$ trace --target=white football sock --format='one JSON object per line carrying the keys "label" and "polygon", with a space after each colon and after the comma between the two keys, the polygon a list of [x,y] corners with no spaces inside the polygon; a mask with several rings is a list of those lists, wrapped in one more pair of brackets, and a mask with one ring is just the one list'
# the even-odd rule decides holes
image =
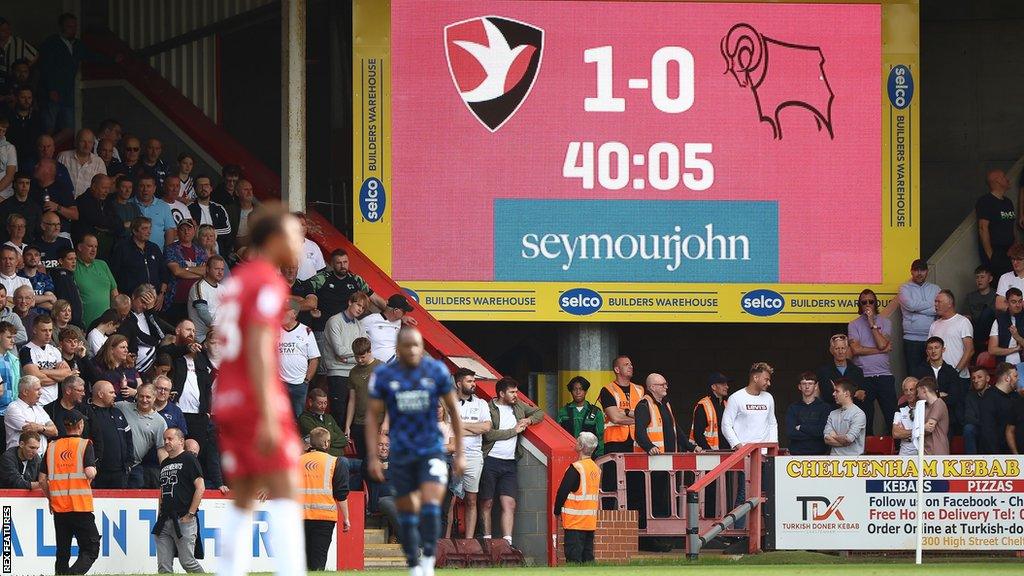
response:
{"label": "white football sock", "polygon": [[507,541],[510,546],[512,545],[512,536],[504,536],[503,538]]}
{"label": "white football sock", "polygon": [[247,573],[251,557],[249,549],[252,531],[252,512],[232,505],[226,511],[224,524],[219,535],[222,552],[217,564],[217,576],[239,576]]}
{"label": "white football sock", "polygon": [[419,566],[422,571],[422,576],[434,576],[434,570],[436,558],[435,557],[421,556]]}
{"label": "white football sock", "polygon": [[265,505],[266,510],[271,519],[269,531],[270,544],[275,568],[275,575],[280,576],[294,576],[306,574],[306,566],[303,522],[301,505],[296,501],[289,499],[277,499],[267,501]]}

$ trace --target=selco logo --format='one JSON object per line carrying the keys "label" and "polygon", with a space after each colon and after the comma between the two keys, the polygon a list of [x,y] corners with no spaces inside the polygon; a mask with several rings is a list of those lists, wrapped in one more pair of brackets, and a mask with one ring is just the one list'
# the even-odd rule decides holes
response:
{"label": "selco logo", "polygon": [[888,96],[891,103],[895,108],[901,110],[907,108],[910,104],[912,100],[914,91],[914,83],[911,71],[907,66],[901,64],[895,66],[891,69],[888,77],[887,86]]}
{"label": "selco logo", "polygon": [[785,303],[784,298],[778,293],[774,291],[766,289],[759,289],[744,294],[741,299],[741,306],[744,311],[753,315],[763,317],[771,316],[778,313],[783,310]]}
{"label": "selco logo", "polygon": [[600,310],[603,304],[603,297],[597,292],[587,288],[573,288],[562,293],[559,298],[559,305],[562,310],[572,315],[583,316],[592,314]]}
{"label": "selco logo", "polygon": [[364,219],[370,222],[375,222],[379,220],[383,217],[386,206],[386,193],[382,182],[375,177],[365,179],[360,189],[359,200],[360,210]]}

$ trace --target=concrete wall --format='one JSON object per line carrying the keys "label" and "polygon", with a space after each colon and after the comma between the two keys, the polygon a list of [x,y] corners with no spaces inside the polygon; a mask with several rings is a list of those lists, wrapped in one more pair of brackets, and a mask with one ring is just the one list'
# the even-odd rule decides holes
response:
{"label": "concrete wall", "polygon": [[[921,98],[922,252],[927,257],[933,253],[971,211],[978,196],[985,192],[984,174],[994,168],[1008,169],[1024,153],[1024,109],[1020,98],[1024,91],[1024,36],[1021,32],[1021,20],[1024,16],[1024,3],[1005,0],[985,0],[966,2],[959,0],[927,0],[921,2]],[[1010,195],[1016,204],[1018,197],[1015,193]]]}
{"label": "concrete wall", "polygon": [[[522,551],[532,565],[544,566],[547,562],[547,549],[549,541],[547,533],[548,508],[548,492],[547,467],[531,453],[527,453],[518,463],[518,472],[519,492],[513,534],[513,544]],[[496,518],[493,525],[495,533],[493,537],[500,537],[500,523]]]}

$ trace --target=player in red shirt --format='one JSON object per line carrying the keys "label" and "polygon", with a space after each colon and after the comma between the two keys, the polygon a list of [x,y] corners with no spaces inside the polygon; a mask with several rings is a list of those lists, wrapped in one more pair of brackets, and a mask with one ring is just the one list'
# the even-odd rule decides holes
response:
{"label": "player in red shirt", "polygon": [[247,262],[237,267],[223,287],[216,331],[220,347],[221,362],[212,411],[219,430],[222,466],[235,499],[221,531],[223,553],[218,566],[218,575],[233,576],[245,574],[250,556],[252,511],[257,492],[265,490],[267,497],[266,510],[271,518],[269,534],[276,575],[305,574],[302,509],[298,501],[298,464],[301,448],[289,399],[279,377],[278,340],[289,291],[279,271],[283,266],[296,266],[304,243],[299,221],[279,207],[264,207],[250,217],[249,226],[251,242],[246,255]]}

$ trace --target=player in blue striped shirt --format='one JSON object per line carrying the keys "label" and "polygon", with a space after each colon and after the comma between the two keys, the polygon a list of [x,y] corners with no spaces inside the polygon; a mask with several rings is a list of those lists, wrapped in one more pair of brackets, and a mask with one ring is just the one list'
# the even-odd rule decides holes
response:
{"label": "player in blue striped shirt", "polygon": [[[441,530],[441,505],[448,479],[443,438],[437,422],[438,404],[443,401],[450,414],[458,414],[457,401],[450,372],[442,362],[424,356],[423,338],[417,329],[407,326],[398,333],[396,361],[377,368],[369,382],[369,404],[366,416],[367,446],[378,446],[380,424],[386,412],[390,422],[390,437],[389,480],[394,490],[399,514],[400,538],[412,576],[433,576],[437,541]],[[451,422],[455,438],[455,457],[453,472],[460,476],[466,466],[462,446],[461,420],[453,418]],[[371,452],[368,456],[368,473],[378,483],[384,479],[382,464],[376,452]]]}

